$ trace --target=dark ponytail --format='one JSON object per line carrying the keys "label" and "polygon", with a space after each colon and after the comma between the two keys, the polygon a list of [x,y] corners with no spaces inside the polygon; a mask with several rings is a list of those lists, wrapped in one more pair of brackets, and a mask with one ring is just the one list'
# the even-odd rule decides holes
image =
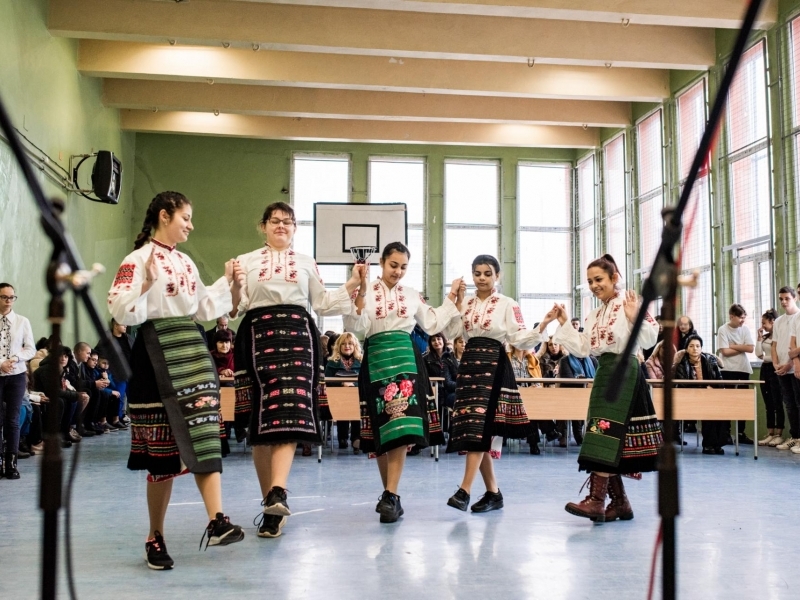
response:
{"label": "dark ponytail", "polygon": [[140,249],[145,244],[149,241],[152,236],[153,231],[158,229],[159,221],[158,221],[161,210],[165,210],[171,219],[177,209],[181,207],[185,204],[192,204],[182,193],[168,191],[159,193],[155,196],[148,207],[141,231],[134,242],[134,250]]}
{"label": "dark ponytail", "polygon": [[594,260],[587,266],[587,270],[596,267],[600,268],[606,272],[609,278],[613,280],[614,274],[621,274],[613,257],[609,254],[605,254]]}

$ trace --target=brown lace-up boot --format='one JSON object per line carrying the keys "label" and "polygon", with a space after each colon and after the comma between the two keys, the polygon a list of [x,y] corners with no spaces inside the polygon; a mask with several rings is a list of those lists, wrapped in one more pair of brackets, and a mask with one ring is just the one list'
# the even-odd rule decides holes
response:
{"label": "brown lace-up boot", "polygon": [[610,498],[610,502],[605,510],[605,521],[624,520],[630,520],[635,517],[625,491],[621,475],[613,475],[609,478],[608,493]]}
{"label": "brown lace-up boot", "polygon": [[[565,506],[565,510],[574,515],[590,519],[599,522],[604,522],[606,518],[605,505],[605,500],[608,488],[608,477],[600,476],[592,472],[587,480],[589,487],[589,494],[581,502],[577,503],[570,502]],[[580,491],[586,486],[585,482]]]}

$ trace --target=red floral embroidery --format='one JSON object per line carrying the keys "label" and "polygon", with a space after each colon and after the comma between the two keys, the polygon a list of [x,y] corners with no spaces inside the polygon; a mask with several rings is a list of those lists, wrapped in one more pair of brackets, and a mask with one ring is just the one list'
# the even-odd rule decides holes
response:
{"label": "red floral embroidery", "polygon": [[519,325],[523,328],[525,327],[524,320],[521,310],[519,306],[514,306],[513,309],[514,316],[517,323]]}
{"label": "red floral embroidery", "polygon": [[113,283],[113,287],[124,285],[131,285],[133,281],[133,277],[135,272],[136,267],[135,263],[124,263],[119,268]]}

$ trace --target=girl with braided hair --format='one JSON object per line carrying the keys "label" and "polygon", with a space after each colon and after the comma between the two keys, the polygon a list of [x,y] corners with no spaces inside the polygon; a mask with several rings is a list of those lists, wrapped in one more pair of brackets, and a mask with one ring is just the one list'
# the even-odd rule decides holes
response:
{"label": "girl with braided hair", "polygon": [[219,417],[219,383],[213,361],[192,318],[212,320],[230,311],[233,305],[231,288],[238,289],[239,284],[235,278],[236,260],[225,263],[225,275],[207,288],[197,275],[197,268],[190,258],[176,249],[178,243],[185,242],[192,229],[192,205],[186,197],[176,192],[162,192],[155,196],[147,210],[142,229],[134,244],[134,251],[125,258],[117,273],[108,296],[109,311],[118,324],[141,326],[131,351],[132,376],[128,388],[128,396],[132,430],[128,469],[148,471],[147,497],[151,528],[146,543],[147,566],[156,570],[172,569],[173,561],[167,551],[162,534],[174,478],[183,473],[193,473],[210,518],[203,537],[208,536],[207,545],[226,545],[244,539],[242,528],[232,524],[222,511],[221,476],[222,468]]}

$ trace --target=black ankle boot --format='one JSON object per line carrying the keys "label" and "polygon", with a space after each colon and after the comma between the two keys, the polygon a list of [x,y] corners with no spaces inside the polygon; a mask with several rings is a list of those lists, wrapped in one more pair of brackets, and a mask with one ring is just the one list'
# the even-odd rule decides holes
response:
{"label": "black ankle boot", "polygon": [[17,469],[17,455],[15,454],[6,452],[4,456],[4,461],[3,472],[4,476],[8,479],[19,479],[20,475]]}

